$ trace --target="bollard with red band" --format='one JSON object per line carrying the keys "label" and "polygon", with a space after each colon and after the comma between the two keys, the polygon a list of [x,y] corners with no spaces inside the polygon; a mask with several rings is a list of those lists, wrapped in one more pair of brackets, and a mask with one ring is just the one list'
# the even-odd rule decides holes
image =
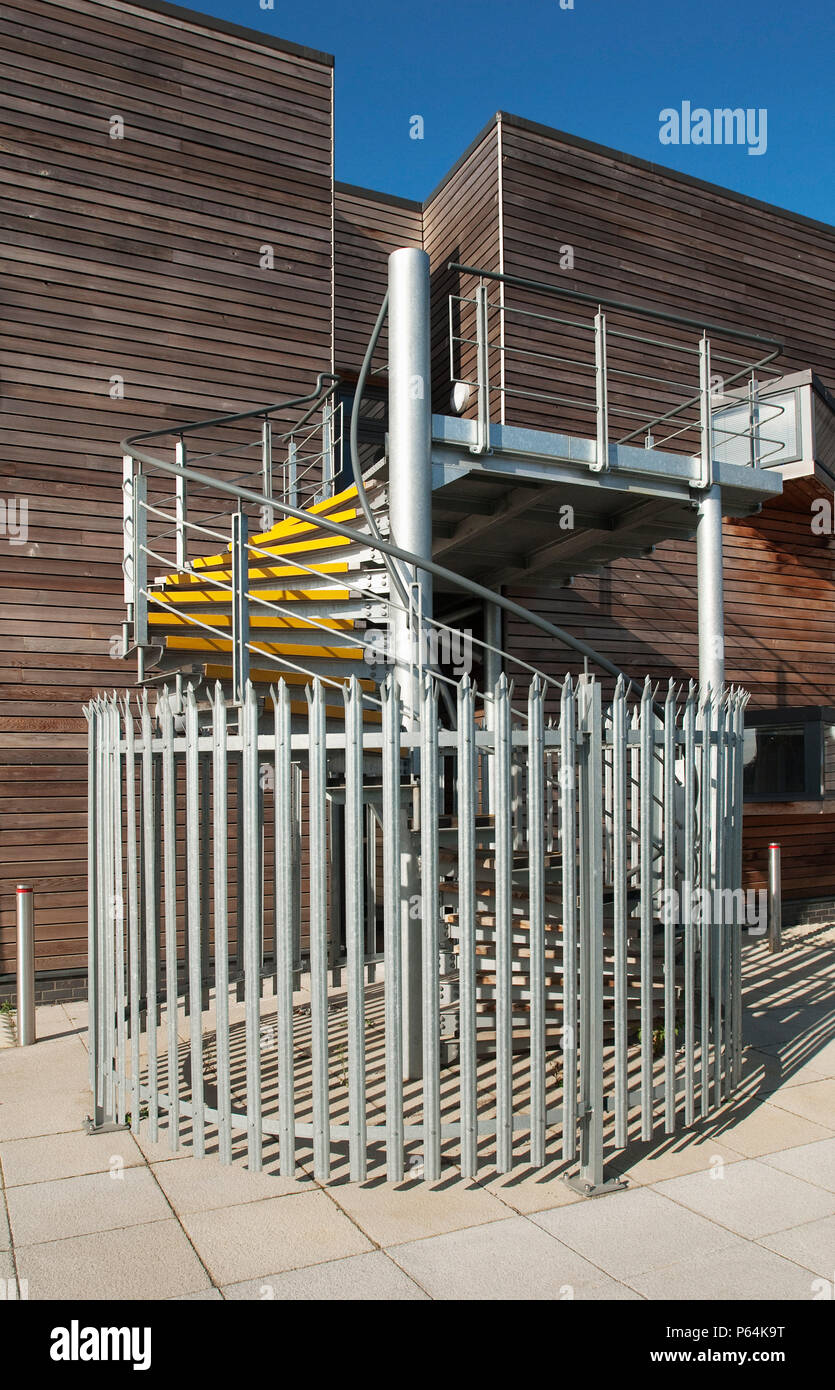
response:
{"label": "bollard with red band", "polygon": [[36,1041],[34,986],[34,896],[32,886],[18,885],[16,889],[17,917],[17,1034],[19,1046],[28,1046]]}
{"label": "bollard with red band", "polygon": [[782,948],[782,908],[781,885],[781,848],[779,843],[771,843],[769,847],[768,878],[768,945],[771,952],[779,952]]}

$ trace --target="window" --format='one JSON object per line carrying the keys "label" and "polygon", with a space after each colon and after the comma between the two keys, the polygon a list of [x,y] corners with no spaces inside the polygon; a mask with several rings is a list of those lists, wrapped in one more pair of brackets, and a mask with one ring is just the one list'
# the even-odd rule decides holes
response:
{"label": "window", "polygon": [[819,707],[765,711],[753,711],[746,715],[744,758],[744,798],[749,801],[799,801],[822,799],[824,795],[825,741],[835,723],[835,710]]}

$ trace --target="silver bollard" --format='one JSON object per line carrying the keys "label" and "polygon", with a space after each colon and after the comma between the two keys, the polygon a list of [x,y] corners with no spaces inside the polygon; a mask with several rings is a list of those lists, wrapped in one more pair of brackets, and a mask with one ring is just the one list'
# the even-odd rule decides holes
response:
{"label": "silver bollard", "polygon": [[768,879],[768,945],[771,952],[779,952],[782,948],[782,911],[781,888],[781,851],[779,843],[770,843],[769,848]]}
{"label": "silver bollard", "polygon": [[35,1012],[33,887],[19,884],[16,890],[17,912],[17,1034],[19,1047],[33,1044],[36,1039]]}

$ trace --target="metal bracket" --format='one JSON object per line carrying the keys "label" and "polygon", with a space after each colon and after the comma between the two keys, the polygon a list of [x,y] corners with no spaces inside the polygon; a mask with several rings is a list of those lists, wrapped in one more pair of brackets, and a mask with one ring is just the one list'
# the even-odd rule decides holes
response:
{"label": "metal bracket", "polygon": [[612,1192],[624,1190],[628,1187],[627,1179],[615,1178],[606,1180],[598,1184],[594,1184],[579,1176],[564,1178],[565,1183],[573,1190],[585,1197],[592,1198],[606,1195]]}
{"label": "metal bracket", "polygon": [[96,1124],[95,1120],[88,1115],[83,1122],[83,1128],[85,1133],[89,1136],[111,1133],[130,1131],[130,1125],[126,1123],[119,1123],[112,1121],[105,1121],[100,1124]]}

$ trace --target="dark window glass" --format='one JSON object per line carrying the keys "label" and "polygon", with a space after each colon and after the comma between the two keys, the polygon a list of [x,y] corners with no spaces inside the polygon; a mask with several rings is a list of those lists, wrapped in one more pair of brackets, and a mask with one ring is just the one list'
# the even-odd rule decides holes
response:
{"label": "dark window glass", "polygon": [[804,725],[784,725],[757,728],[748,732],[748,739],[753,735],[755,740],[755,755],[746,765],[744,771],[744,793],[749,796],[783,798],[791,796],[803,797],[806,792],[806,731]]}

